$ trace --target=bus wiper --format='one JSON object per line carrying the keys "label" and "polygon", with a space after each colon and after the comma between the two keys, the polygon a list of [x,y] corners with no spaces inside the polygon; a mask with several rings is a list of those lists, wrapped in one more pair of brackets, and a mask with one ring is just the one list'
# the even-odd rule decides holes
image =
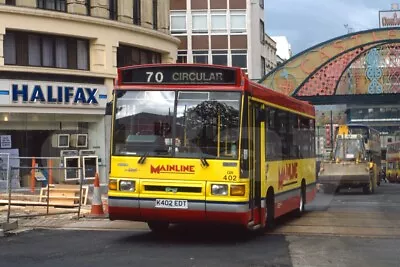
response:
{"label": "bus wiper", "polygon": [[150,152],[145,152],[140,158],[138,161],[139,164],[143,164],[145,161],[149,153]]}
{"label": "bus wiper", "polygon": [[209,165],[209,164],[204,156],[201,156],[200,158],[202,166],[208,167]]}

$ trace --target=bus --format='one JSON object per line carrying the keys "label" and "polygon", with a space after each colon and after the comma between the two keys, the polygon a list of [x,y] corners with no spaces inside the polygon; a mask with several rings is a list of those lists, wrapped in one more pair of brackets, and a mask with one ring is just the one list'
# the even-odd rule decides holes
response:
{"label": "bus", "polygon": [[400,141],[395,141],[397,142],[388,143],[387,145],[386,160],[386,177],[389,182],[395,183],[399,183],[400,181]]}
{"label": "bus", "polygon": [[113,92],[113,108],[111,158],[108,195],[110,220],[126,220],[146,222],[151,231],[166,231],[171,223],[228,223],[242,226],[246,231],[273,227],[275,218],[292,211],[299,215],[304,212],[305,205],[314,199],[316,182],[315,131],[315,110],[312,105],[266,88],[250,80],[241,68],[199,64],[152,64],[119,68]]}

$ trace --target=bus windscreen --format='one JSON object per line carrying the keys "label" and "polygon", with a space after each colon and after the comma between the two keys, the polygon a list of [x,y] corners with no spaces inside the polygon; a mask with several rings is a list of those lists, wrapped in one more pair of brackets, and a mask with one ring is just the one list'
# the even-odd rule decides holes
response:
{"label": "bus windscreen", "polygon": [[199,158],[203,157],[210,158],[236,159],[238,155],[240,104],[241,94],[237,92],[193,91],[128,91],[116,91],[116,107],[114,122],[114,146],[113,151],[115,156],[141,155],[145,153],[150,156],[160,157]]}

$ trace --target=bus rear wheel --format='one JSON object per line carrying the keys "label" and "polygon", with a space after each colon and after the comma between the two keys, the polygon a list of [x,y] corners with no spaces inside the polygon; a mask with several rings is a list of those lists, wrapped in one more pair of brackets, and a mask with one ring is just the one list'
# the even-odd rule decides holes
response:
{"label": "bus rear wheel", "polygon": [[303,215],[305,211],[306,195],[306,187],[304,182],[303,180],[300,190],[300,200],[299,207],[296,211],[296,215],[299,217]]}
{"label": "bus rear wheel", "polygon": [[266,219],[265,228],[268,230],[273,230],[275,226],[275,205],[274,194],[272,190],[269,190],[267,194],[266,201]]}
{"label": "bus rear wheel", "polygon": [[152,232],[158,233],[165,232],[168,230],[169,226],[169,222],[159,221],[149,221],[151,222],[147,222],[148,226]]}

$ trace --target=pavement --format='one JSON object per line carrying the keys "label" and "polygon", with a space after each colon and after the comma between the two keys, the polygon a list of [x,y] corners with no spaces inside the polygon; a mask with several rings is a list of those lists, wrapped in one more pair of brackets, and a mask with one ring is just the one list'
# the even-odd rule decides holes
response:
{"label": "pavement", "polygon": [[365,195],[355,190],[344,190],[340,193],[331,195],[318,193],[316,200],[307,206],[307,213],[300,218],[290,215],[280,218],[274,231],[266,232],[262,235],[244,234],[233,227],[223,226],[175,225],[165,235],[156,235],[150,232],[146,224],[137,222],[110,221],[106,218],[99,219],[83,218],[77,219],[75,214],[67,214],[37,217],[27,220],[20,220],[19,231],[0,239],[0,266],[99,266],[227,266],[231,267],[240,266],[313,266],[317,267],[334,266],[400,266],[400,184],[384,184],[372,195]]}

